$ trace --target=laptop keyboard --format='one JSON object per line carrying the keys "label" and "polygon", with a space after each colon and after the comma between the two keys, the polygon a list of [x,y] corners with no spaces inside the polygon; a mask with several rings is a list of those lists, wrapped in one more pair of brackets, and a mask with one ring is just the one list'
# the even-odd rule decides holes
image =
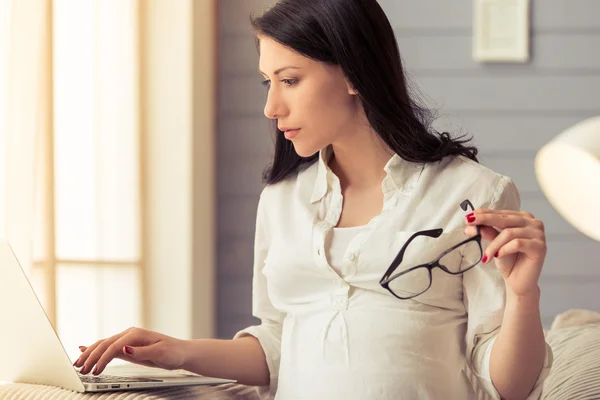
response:
{"label": "laptop keyboard", "polygon": [[83,383],[109,383],[132,382],[163,382],[159,379],[155,379],[136,377],[129,377],[108,375],[104,375],[94,376],[78,374]]}

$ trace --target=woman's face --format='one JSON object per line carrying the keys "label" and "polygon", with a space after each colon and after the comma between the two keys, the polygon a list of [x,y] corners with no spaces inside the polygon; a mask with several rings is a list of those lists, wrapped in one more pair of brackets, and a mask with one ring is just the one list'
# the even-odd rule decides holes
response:
{"label": "woman's face", "polygon": [[259,69],[265,78],[268,92],[264,113],[267,118],[276,119],[280,130],[293,130],[285,133],[286,139],[291,140],[298,155],[308,157],[331,144],[350,131],[358,120],[358,113],[361,109],[357,97],[347,81],[340,67],[316,61],[303,56],[265,36],[260,36],[260,52]]}

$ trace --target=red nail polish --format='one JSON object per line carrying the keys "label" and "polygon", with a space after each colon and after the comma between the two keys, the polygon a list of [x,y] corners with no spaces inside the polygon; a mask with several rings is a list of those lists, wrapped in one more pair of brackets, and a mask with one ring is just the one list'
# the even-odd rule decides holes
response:
{"label": "red nail polish", "polygon": [[482,259],[482,263],[486,263],[486,262],[488,259],[487,253],[486,255],[484,255]]}
{"label": "red nail polish", "polygon": [[474,215],[474,212],[472,212],[466,215],[468,216],[465,217],[470,217]]}
{"label": "red nail polish", "polygon": [[476,220],[475,216],[467,216],[467,221],[470,223],[474,222]]}
{"label": "red nail polish", "polygon": [[126,353],[129,354],[133,354],[133,350],[132,347],[128,346],[125,346],[124,348]]}
{"label": "red nail polish", "polygon": [[498,258],[499,252],[499,251],[495,253],[494,257]]}

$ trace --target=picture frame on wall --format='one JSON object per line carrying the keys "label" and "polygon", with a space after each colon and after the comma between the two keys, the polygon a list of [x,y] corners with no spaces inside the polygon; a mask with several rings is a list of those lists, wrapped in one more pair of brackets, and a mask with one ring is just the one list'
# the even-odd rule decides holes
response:
{"label": "picture frame on wall", "polygon": [[530,57],[530,0],[474,0],[473,17],[473,60],[480,62],[528,62]]}

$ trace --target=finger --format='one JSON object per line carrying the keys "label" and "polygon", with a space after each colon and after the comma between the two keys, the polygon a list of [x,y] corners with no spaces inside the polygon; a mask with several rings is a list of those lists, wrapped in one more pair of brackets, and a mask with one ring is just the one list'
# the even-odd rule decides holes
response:
{"label": "finger", "polygon": [[545,241],[538,239],[529,239],[517,238],[510,241],[497,250],[496,254],[498,254],[497,257],[502,257],[513,254],[519,253],[523,253],[532,258],[537,258],[540,256],[545,256],[547,250]]}
{"label": "finger", "polygon": [[102,373],[108,364],[115,358],[119,357],[123,357],[132,358],[128,353],[121,351],[125,346],[122,345],[122,343],[135,343],[136,341],[135,334],[129,333],[110,345],[103,353],[99,358],[95,364],[94,369],[92,373],[95,375]]}
{"label": "finger", "polygon": [[[104,340],[105,339],[101,339],[85,349],[73,365],[76,367],[82,367],[88,358],[95,348],[101,344]],[[85,373],[86,372],[82,370],[78,371],[81,373]]]}
{"label": "finger", "polygon": [[[79,349],[82,354],[87,348],[86,346],[79,346]],[[80,361],[81,354],[80,356],[73,364],[73,366],[77,366],[77,365]]]}
{"label": "finger", "polygon": [[83,361],[82,371],[81,369],[79,373],[85,374],[91,371],[93,366],[95,365],[97,361],[110,345],[129,332],[129,329],[125,331],[112,336],[109,338],[99,342],[92,350],[88,349],[83,354],[90,352]]}
{"label": "finger", "polygon": [[513,240],[518,239],[541,239],[539,231],[527,227],[525,228],[508,228],[501,231],[488,245],[485,252],[489,259],[496,255],[501,248],[506,244]]}
{"label": "finger", "polygon": [[135,356],[133,352],[129,353],[124,349],[131,349],[135,346],[139,346],[140,345],[145,346],[149,344],[145,330],[137,329],[129,332],[112,343],[107,348],[99,358],[94,369],[93,374],[100,374],[111,360],[119,356],[126,356],[135,360]]}
{"label": "finger", "polygon": [[525,256],[534,259],[545,257],[546,251],[546,247],[545,242],[538,239],[524,239],[520,238],[512,240],[499,249],[500,250],[496,253],[496,257],[501,257],[508,260],[501,265],[507,265],[503,268],[498,268],[503,276],[507,278],[510,276],[518,259]]}
{"label": "finger", "polygon": [[492,209],[480,208],[473,211],[474,214],[482,214],[486,213],[495,214],[508,214],[513,215],[522,216],[529,219],[535,219],[535,218],[533,214],[527,211],[504,210]]}
{"label": "finger", "polygon": [[[506,259],[502,265],[506,266],[510,265],[511,267],[507,269],[498,267],[500,271],[505,277],[509,275],[516,260],[516,255],[512,253],[508,253],[503,250],[503,247],[508,243],[515,240],[527,240],[538,239],[539,234],[536,230],[529,228],[508,228],[500,232],[495,239],[490,242],[485,251],[481,261],[484,264],[489,263],[492,258],[511,257],[514,259]],[[504,254],[499,254],[501,249]]]}
{"label": "finger", "polygon": [[86,374],[92,371],[95,364],[98,358],[104,353],[106,349],[110,344],[110,339],[105,339],[102,343],[95,347],[95,348],[83,362],[82,368],[79,373]]}
{"label": "finger", "polygon": [[485,225],[503,229],[511,227],[523,227],[530,223],[530,219],[520,215],[509,213],[474,213],[466,216],[466,221],[468,225]]}
{"label": "finger", "polygon": [[[488,226],[479,226],[480,232],[483,240],[490,241],[495,239],[499,233],[499,231],[492,227]],[[464,233],[469,236],[475,236],[477,233],[477,227],[472,225],[465,228]]]}
{"label": "finger", "polygon": [[[101,374],[109,363],[115,358],[125,355],[120,353],[120,346],[116,343],[120,343],[120,339],[119,339],[106,348],[100,355],[98,359],[95,363],[92,373],[93,375],[97,375]],[[131,342],[135,339],[132,339],[132,335],[129,333],[121,338],[127,342]]]}

